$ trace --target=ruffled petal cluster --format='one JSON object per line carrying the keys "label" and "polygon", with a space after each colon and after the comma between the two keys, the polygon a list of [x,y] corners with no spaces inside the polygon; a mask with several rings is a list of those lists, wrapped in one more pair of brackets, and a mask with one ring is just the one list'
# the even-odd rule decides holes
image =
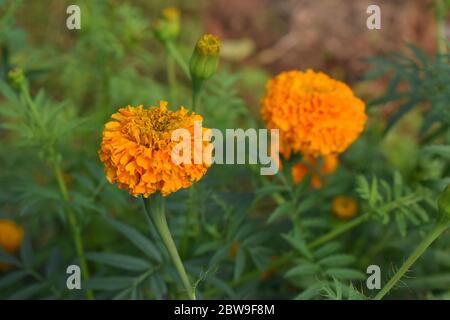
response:
{"label": "ruffled petal cluster", "polygon": [[290,71],[281,73],[267,82],[265,95],[261,103],[261,115],[269,129],[278,128],[280,132],[280,150],[285,158],[289,158],[292,152],[316,156],[342,153],[356,139],[363,130],[366,121],[365,106],[362,100],[354,96],[352,90],[344,83],[333,79],[323,73],[307,70],[306,72],[296,71]]}
{"label": "ruffled petal cluster", "polygon": [[[121,108],[118,112],[111,116],[112,120],[105,125],[103,132],[103,137],[98,155],[105,166],[106,177],[110,183],[116,183],[120,188],[128,190],[130,194],[135,196],[142,195],[146,197],[158,191],[165,196],[182,188],[186,188],[196,181],[200,180],[206,172],[210,164],[210,158],[202,157],[200,162],[194,158],[196,154],[198,160],[203,154],[203,150],[211,150],[209,142],[201,140],[200,146],[194,143],[194,122],[202,122],[202,117],[194,113],[191,114],[183,107],[176,111],[167,110],[167,102],[161,101],[159,106],[153,106],[147,109],[142,106]],[[172,160],[172,152],[175,147],[180,147],[180,141],[172,141],[172,132],[178,129],[186,129],[191,138],[186,142],[191,151],[191,159],[190,164],[177,162]],[[202,128],[202,136],[206,129]]]}

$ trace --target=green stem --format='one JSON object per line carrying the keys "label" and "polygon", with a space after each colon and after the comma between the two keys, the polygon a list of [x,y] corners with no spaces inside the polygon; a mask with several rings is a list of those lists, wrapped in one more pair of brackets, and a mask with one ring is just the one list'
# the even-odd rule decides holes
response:
{"label": "green stem", "polygon": [[[67,217],[72,233],[77,255],[80,261],[80,266],[83,279],[86,280],[89,278],[89,274],[83,248],[81,237],[81,231],[77,221],[76,216],[69,204],[70,199],[66,185],[64,181],[63,176],[58,157],[52,145],[48,148],[50,161],[53,166],[54,173],[57,180],[60,191],[64,204],[64,206]],[[30,95],[28,88],[24,83],[21,87],[21,92],[30,110],[35,122],[44,133],[46,132],[44,124],[41,118],[36,105]],[[94,298],[92,290],[86,290],[86,298],[90,300]]]}
{"label": "green stem", "polygon": [[22,84],[21,88],[21,92],[22,94],[25,99],[26,104],[27,104],[36,123],[41,130],[45,132],[44,129],[44,125],[42,121],[36,105],[31,97],[28,89],[26,84]]}
{"label": "green stem", "polygon": [[195,292],[195,288],[191,285],[183,264],[178,252],[175,244],[172,237],[166,220],[164,198],[160,195],[154,195],[153,198],[154,206],[149,210],[149,202],[148,198],[144,201],[148,205],[144,206],[147,213],[150,217],[162,240],[168,251],[174,265],[176,269],[189,298],[192,300],[196,300]]}
{"label": "green stem", "polygon": [[389,281],[375,297],[374,300],[381,300],[394,286],[403,276],[410,268],[415,262],[427,249],[441,234],[441,233],[447,229],[449,223],[437,223],[430,233],[425,237],[399,269]]}
{"label": "green stem", "polygon": [[345,223],[334,229],[328,233],[323,236],[320,237],[315,240],[308,245],[309,248],[314,248],[320,246],[325,243],[352,229],[367,221],[370,217],[370,213],[366,213],[362,215]]}
{"label": "green stem", "polygon": [[168,55],[167,58],[167,74],[170,92],[170,98],[173,104],[177,99],[177,84],[175,68],[174,60],[172,56]]}
{"label": "green stem", "polygon": [[197,108],[198,103],[201,90],[202,90],[203,84],[203,80],[199,79],[196,79],[195,76],[192,80],[192,110],[195,112]]}
{"label": "green stem", "polygon": [[188,190],[188,208],[186,218],[186,222],[183,233],[181,241],[181,251],[184,256],[186,255],[188,248],[190,233],[194,227],[198,233],[198,223],[192,223],[197,221],[198,217],[195,208],[195,184],[192,184]]}
{"label": "green stem", "polygon": [[178,50],[178,49],[176,45],[173,41],[166,41],[165,44],[166,49],[168,53],[172,56],[175,61],[183,71],[186,75],[189,79],[190,77],[190,73],[188,64],[186,62]]}
{"label": "green stem", "polygon": [[[77,255],[80,261],[80,266],[82,274],[82,277],[85,281],[89,279],[89,272],[85,256],[84,251],[81,235],[81,230],[79,226],[75,212],[72,209],[68,204],[69,200],[69,196],[62,172],[59,162],[56,159],[53,163],[55,175],[57,179],[58,184],[64,203],[65,210],[71,231],[72,231],[73,238]],[[88,289],[86,292],[86,298],[90,300],[94,298],[92,290]]]}

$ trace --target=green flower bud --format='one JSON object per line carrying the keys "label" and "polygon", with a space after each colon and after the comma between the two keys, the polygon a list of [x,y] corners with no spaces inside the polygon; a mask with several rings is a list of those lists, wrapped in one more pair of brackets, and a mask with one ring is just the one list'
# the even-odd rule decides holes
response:
{"label": "green flower bud", "polygon": [[450,185],[447,185],[447,186],[444,190],[440,195],[438,199],[438,207],[441,218],[448,222],[450,222]]}
{"label": "green flower bud", "polygon": [[219,60],[220,42],[219,38],[213,35],[209,34],[204,34],[198,41],[196,45],[190,61],[190,72],[193,79],[205,80],[209,78],[217,71]]}
{"label": "green flower bud", "polygon": [[177,8],[169,7],[164,9],[163,9],[161,13],[161,17],[154,23],[153,28],[153,32],[156,38],[163,43],[167,41],[176,39],[178,37],[180,29],[180,13]]}
{"label": "green flower bud", "polygon": [[24,83],[25,79],[25,77],[22,69],[20,68],[14,68],[8,72],[8,80],[9,82],[14,88],[19,89],[21,88]]}

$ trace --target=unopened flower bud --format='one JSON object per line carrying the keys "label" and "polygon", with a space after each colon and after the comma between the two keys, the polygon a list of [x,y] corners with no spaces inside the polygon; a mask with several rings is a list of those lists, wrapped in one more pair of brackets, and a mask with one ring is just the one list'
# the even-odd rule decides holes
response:
{"label": "unopened flower bud", "polygon": [[177,8],[169,7],[164,9],[163,9],[161,13],[161,17],[154,23],[153,27],[153,31],[156,38],[162,42],[166,42],[167,41],[176,39],[178,37],[180,28],[180,13]]}
{"label": "unopened flower bud", "polygon": [[25,77],[22,69],[20,68],[14,68],[8,72],[8,80],[9,82],[14,88],[19,89],[20,89],[23,84],[25,80]]}
{"label": "unopened flower bud", "polygon": [[193,79],[205,80],[211,77],[217,70],[219,60],[220,42],[219,38],[213,35],[209,34],[205,34],[198,40],[191,58],[190,63],[190,72]]}

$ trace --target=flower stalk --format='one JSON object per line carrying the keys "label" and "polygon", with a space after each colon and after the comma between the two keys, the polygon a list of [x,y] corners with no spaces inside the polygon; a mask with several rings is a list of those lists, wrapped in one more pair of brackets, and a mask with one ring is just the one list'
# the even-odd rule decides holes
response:
{"label": "flower stalk", "polygon": [[191,285],[183,264],[175,244],[171,235],[171,233],[167,223],[165,212],[165,205],[164,198],[159,194],[153,196],[151,203],[148,198],[144,200],[144,207],[146,212],[149,216],[160,236],[169,254],[190,300],[196,300],[195,292],[195,288]]}
{"label": "flower stalk", "polygon": [[443,191],[438,199],[438,204],[439,216],[435,225],[428,235],[424,238],[410,255],[400,268],[375,297],[374,300],[381,300],[395,285],[404,275],[415,262],[427,249],[446,229],[450,227],[450,185],[448,185],[444,191]]}
{"label": "flower stalk", "polygon": [[375,297],[374,300],[381,300],[395,285],[404,275],[409,269],[416,261],[427,249],[449,226],[449,224],[437,223],[431,231],[419,244],[400,268],[388,282]]}

